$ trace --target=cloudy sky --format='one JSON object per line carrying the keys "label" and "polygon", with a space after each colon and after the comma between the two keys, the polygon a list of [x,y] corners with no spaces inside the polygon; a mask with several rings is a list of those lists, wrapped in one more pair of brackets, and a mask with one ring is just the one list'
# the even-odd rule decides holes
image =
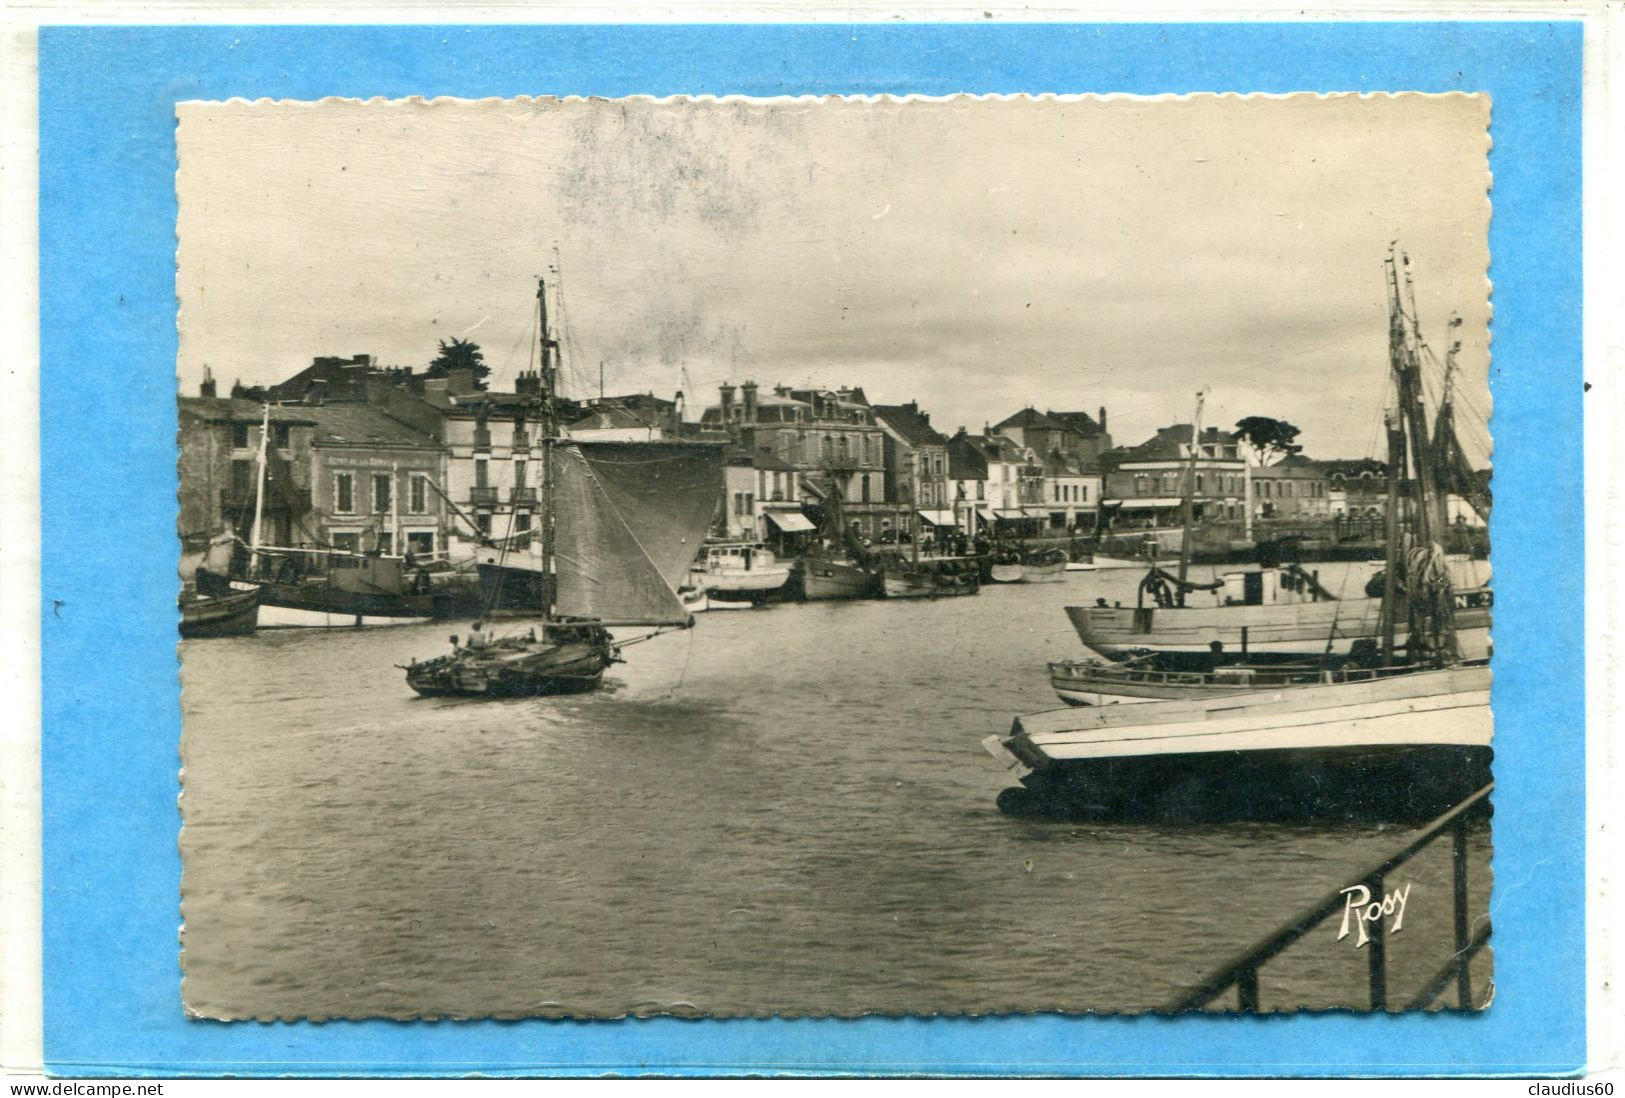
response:
{"label": "cloudy sky", "polygon": [[[877,402],[918,400],[943,430],[994,422],[1022,407],[1108,409],[1114,438],[1137,443],[1162,424],[1189,420],[1196,390],[1209,388],[1205,421],[1226,426],[1255,413],[1290,419],[1314,456],[1357,456],[1373,449],[1388,367],[1382,259],[1394,239],[1412,256],[1423,325],[1442,352],[1449,313],[1461,313],[1463,391],[1478,412],[1488,413],[1488,100],[1482,97],[1342,97],[916,101],[484,101],[183,104],[179,111],[181,388],[193,393],[207,363],[221,381],[276,382],[322,354],[374,353],[385,363],[422,367],[452,335],[478,341],[503,388],[528,361],[535,277],[556,267],[571,396],[595,392],[600,361],[609,392],[687,389],[713,404],[720,381],[861,386]],[[1468,424],[1469,453],[1484,457],[1488,433]]]}

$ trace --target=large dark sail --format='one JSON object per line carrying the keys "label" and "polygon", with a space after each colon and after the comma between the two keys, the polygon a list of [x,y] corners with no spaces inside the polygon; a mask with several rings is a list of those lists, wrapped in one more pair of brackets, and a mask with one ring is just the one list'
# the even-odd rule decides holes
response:
{"label": "large dark sail", "polygon": [[701,545],[722,494],[721,447],[708,444],[660,442],[562,443],[555,450],[554,485],[557,517],[554,546],[557,581],[556,614],[651,626],[682,626],[690,616],[675,593]]}

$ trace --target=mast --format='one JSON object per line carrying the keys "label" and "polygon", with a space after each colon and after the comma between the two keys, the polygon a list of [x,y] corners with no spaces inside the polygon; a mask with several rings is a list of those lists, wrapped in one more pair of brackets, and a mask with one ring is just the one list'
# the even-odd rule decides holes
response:
{"label": "mast", "polygon": [[255,510],[251,533],[250,562],[250,576],[257,575],[262,534],[264,488],[267,472],[267,448],[269,433],[269,405],[267,401],[264,406],[261,436],[257,455],[255,497]]}
{"label": "mast", "polygon": [[1185,479],[1182,503],[1182,517],[1183,525],[1178,573],[1179,586],[1176,596],[1179,607],[1185,605],[1186,584],[1191,554],[1191,532],[1193,521],[1195,484],[1201,440],[1201,425],[1206,389],[1197,392],[1193,424],[1193,433],[1189,463]]}
{"label": "mast", "polygon": [[1401,474],[1405,459],[1405,443],[1404,429],[1396,409],[1389,409],[1385,414],[1388,452],[1385,515],[1385,558],[1382,601],[1380,611],[1383,666],[1392,666],[1396,646],[1398,575],[1401,564],[1399,501]]}
{"label": "mast", "polygon": [[1390,290],[1391,324],[1390,328],[1391,358],[1396,379],[1399,407],[1409,438],[1410,457],[1419,495],[1418,505],[1414,510],[1417,528],[1414,532],[1419,543],[1428,544],[1441,539],[1443,531],[1443,506],[1438,496],[1435,469],[1428,440],[1429,435],[1421,389],[1420,363],[1416,345],[1421,336],[1414,312],[1415,298],[1408,257],[1401,255],[1406,289],[1413,312],[1408,318],[1401,295],[1398,271],[1391,254],[1387,262]]}
{"label": "mast", "polygon": [[539,278],[537,289],[541,384],[542,501],[541,559],[544,593],[543,618],[550,617],[556,601],[558,580],[554,565],[556,514],[554,476],[554,449],[557,439],[557,412],[555,398],[556,357],[559,343],[550,334],[546,298],[545,279]]}

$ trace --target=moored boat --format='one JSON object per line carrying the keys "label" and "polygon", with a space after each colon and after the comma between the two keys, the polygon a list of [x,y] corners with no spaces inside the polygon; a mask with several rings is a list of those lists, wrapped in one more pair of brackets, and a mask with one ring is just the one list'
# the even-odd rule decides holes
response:
{"label": "moored boat", "polygon": [[878,594],[879,576],[867,568],[856,563],[815,557],[803,557],[797,561],[797,573],[801,599],[812,601],[867,598]]}
{"label": "moored boat", "polygon": [[180,621],[179,630],[181,638],[188,639],[252,634],[256,628],[258,618],[260,591],[256,586],[248,589],[215,596],[200,595],[192,591],[183,592],[179,601]]}
{"label": "moored boat", "polygon": [[1063,702],[1076,706],[1095,706],[1253,693],[1299,686],[1368,681],[1412,672],[1416,669],[1406,664],[1381,667],[1360,666],[1357,662],[1337,661],[1337,665],[1309,663],[1235,664],[1202,671],[1166,669],[1153,657],[1114,663],[1094,659],[1051,661],[1048,666],[1052,688]]}
{"label": "moored boat", "polygon": [[939,558],[914,561],[894,561],[886,563],[881,570],[883,592],[886,598],[933,598],[956,597],[977,594],[980,586],[975,562],[966,558]]}
{"label": "moored boat", "polygon": [[757,543],[727,542],[708,544],[703,550],[699,561],[691,570],[689,582],[698,587],[702,587],[713,597],[726,602],[765,600],[784,587],[791,574],[791,567],[778,562],[772,551]]}
{"label": "moored boat", "polygon": [[996,758],[1022,769],[1022,786],[1000,794],[1000,808],[1007,812],[1119,818],[1352,818],[1373,814],[1388,818],[1426,818],[1470,793],[1487,781],[1492,721],[1489,708],[1490,670],[1482,665],[1406,673],[1360,681],[1294,685],[1256,692],[1204,692],[1200,697],[1129,705],[1052,710],[1017,718],[1007,736],[991,736],[983,743]]}
{"label": "moored boat", "polygon": [[1024,583],[1051,582],[1063,579],[1068,563],[1065,551],[1058,549],[1048,549],[1025,555],[1020,564],[1019,581]]}

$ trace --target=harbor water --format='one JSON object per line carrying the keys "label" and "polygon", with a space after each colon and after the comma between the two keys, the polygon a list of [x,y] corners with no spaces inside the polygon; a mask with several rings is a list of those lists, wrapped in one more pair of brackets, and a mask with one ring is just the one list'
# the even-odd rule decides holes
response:
{"label": "harbor water", "polygon": [[[189,1010],[208,1017],[759,1015],[1155,1010],[1405,841],[1410,828],[1372,825],[1124,825],[1025,820],[1002,817],[993,800],[1014,779],[978,743],[1022,713],[1057,707],[1044,663],[1083,653],[1060,608],[1099,597],[1131,603],[1139,571],[1070,572],[1062,582],[987,587],[973,599],[805,604],[701,615],[695,629],[628,648],[601,691],[576,697],[488,701],[417,699],[395,665],[440,654],[465,622],[350,630],[284,630],[183,644],[184,994]],[[1389,887],[1411,886],[1403,930],[1388,943],[1390,1001],[1403,1004],[1449,957],[1452,928],[1450,847],[1443,840],[1400,869]],[[1367,957],[1332,919],[1262,970],[1264,1008],[1364,1006]],[[1472,911],[1484,911],[1489,883],[1489,828],[1475,826],[1471,861]],[[1357,596],[1368,565],[1318,565],[1327,588]],[[1483,987],[1489,954],[1473,970]]]}

